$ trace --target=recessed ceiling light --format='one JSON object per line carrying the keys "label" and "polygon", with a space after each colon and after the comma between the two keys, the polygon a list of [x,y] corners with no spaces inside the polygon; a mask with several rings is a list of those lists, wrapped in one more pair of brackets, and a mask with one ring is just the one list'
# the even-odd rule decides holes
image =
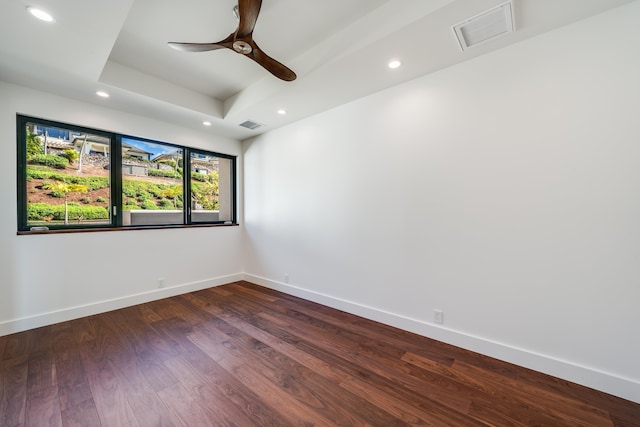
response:
{"label": "recessed ceiling light", "polygon": [[287,113],[288,112],[284,109],[280,109],[276,112],[280,115],[286,115]]}
{"label": "recessed ceiling light", "polygon": [[203,124],[205,126],[211,126],[212,124],[211,122],[207,121],[203,121],[202,125]]}
{"label": "recessed ceiling light", "polygon": [[401,61],[397,60],[393,60],[388,63],[388,67],[391,69],[395,69],[399,68],[402,64]]}
{"label": "recessed ceiling light", "polygon": [[55,22],[54,18],[50,14],[43,10],[34,7],[28,6],[27,9],[31,15],[32,15],[38,19],[43,21],[46,22]]}
{"label": "recessed ceiling light", "polygon": [[104,98],[109,98],[110,95],[107,92],[103,91],[97,91],[96,94],[97,95]]}

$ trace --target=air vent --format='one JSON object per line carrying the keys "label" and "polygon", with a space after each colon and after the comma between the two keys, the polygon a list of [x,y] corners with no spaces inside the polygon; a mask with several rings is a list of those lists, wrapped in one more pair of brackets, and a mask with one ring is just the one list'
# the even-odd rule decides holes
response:
{"label": "air vent", "polygon": [[239,126],[247,128],[253,130],[265,126],[262,124],[254,121],[248,120],[244,122],[239,124]]}
{"label": "air vent", "polygon": [[469,48],[514,31],[513,8],[510,0],[462,22],[454,26],[453,29],[459,44],[463,51]]}

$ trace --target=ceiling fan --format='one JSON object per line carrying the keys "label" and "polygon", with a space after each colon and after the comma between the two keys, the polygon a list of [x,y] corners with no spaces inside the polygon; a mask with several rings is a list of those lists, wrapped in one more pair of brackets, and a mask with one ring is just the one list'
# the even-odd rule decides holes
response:
{"label": "ceiling fan", "polygon": [[174,49],[189,52],[201,52],[228,48],[253,60],[276,77],[285,81],[292,81],[296,79],[296,74],[287,67],[269,56],[262,51],[255,42],[252,35],[259,13],[261,6],[262,0],[238,0],[237,8],[234,8],[234,12],[238,18],[239,22],[237,30],[226,38],[220,41],[212,43],[197,43],[169,42],[168,45]]}

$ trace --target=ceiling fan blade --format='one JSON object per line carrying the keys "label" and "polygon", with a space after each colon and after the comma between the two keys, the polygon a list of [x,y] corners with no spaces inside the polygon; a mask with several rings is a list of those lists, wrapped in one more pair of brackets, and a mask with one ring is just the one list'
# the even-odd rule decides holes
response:
{"label": "ceiling fan blade", "polygon": [[296,74],[290,69],[281,63],[270,57],[260,49],[254,41],[252,35],[261,8],[262,0],[238,0],[237,10],[239,18],[238,29],[223,40],[213,43],[195,43],[169,42],[168,44],[171,48],[182,51],[191,52],[201,52],[228,48],[239,54],[247,56],[279,79],[286,81],[292,81],[296,79]]}
{"label": "ceiling fan blade", "polygon": [[290,69],[281,63],[270,57],[259,48],[255,42],[252,42],[252,52],[246,55],[260,65],[276,77],[285,81],[292,81],[296,79],[296,74]]}
{"label": "ceiling fan blade", "polygon": [[236,33],[236,37],[240,39],[250,36],[253,32],[260,11],[262,0],[238,0],[238,4],[239,24]]}
{"label": "ceiling fan blade", "polygon": [[168,42],[168,45],[172,48],[176,50],[188,52],[200,52],[216,50],[226,48],[232,48],[232,45],[227,46],[219,42],[217,43],[192,43],[172,42]]}

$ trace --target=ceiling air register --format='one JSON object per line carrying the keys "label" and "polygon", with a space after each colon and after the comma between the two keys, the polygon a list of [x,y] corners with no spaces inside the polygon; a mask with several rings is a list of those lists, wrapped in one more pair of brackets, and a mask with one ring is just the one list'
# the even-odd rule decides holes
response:
{"label": "ceiling air register", "polygon": [[460,47],[463,51],[469,48],[504,35],[514,32],[513,6],[511,1],[508,1],[468,19],[467,19],[452,27]]}

